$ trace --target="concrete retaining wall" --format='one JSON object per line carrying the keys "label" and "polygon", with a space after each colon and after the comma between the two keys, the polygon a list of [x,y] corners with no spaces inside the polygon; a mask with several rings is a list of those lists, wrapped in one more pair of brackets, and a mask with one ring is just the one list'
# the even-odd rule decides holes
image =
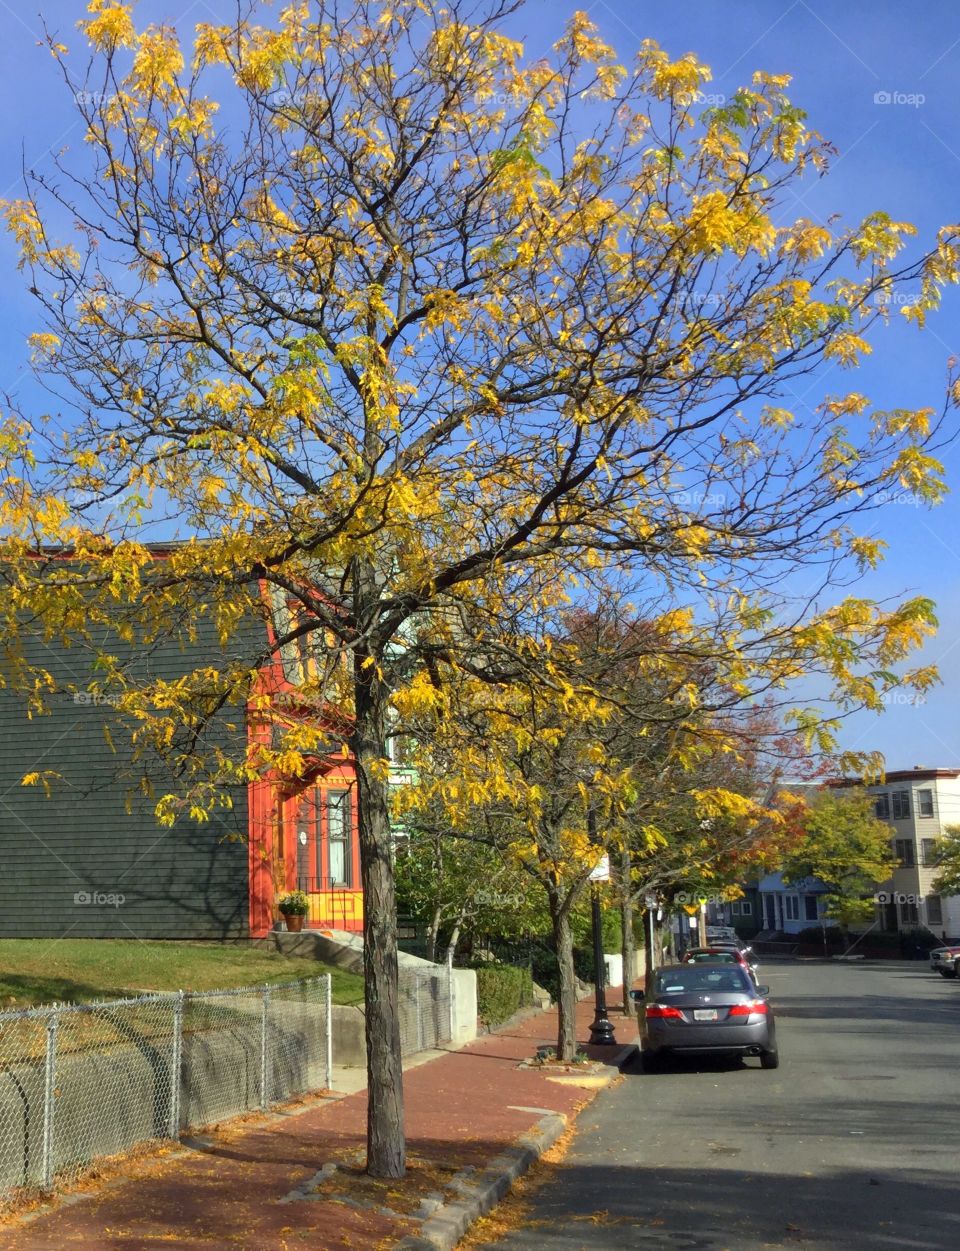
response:
{"label": "concrete retaining wall", "polygon": [[[346,971],[363,975],[363,940],[361,935],[342,931],[304,931],[292,934],[275,930],[269,937],[254,941],[292,955],[313,958]],[[453,972],[454,998],[454,1046],[462,1045],[477,1037],[477,1007],[476,974],[474,970],[454,968]],[[356,1020],[350,1014],[362,1010],[345,1008],[335,1009],[333,1021],[334,1035],[333,1049],[336,1065],[366,1065],[362,1022],[358,1036],[362,1049],[358,1054]],[[399,952],[398,957],[400,968],[416,968],[435,971],[445,977],[445,966],[435,964],[405,952]],[[358,1057],[352,1060],[345,1056]]]}

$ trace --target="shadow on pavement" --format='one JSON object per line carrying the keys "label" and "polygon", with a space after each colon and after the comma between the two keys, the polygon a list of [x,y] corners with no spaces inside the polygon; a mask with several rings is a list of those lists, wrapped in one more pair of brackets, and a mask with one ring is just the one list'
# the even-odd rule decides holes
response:
{"label": "shadow on pavement", "polygon": [[[529,1224],[492,1246],[550,1251],[556,1248],[687,1248],[708,1251],[757,1251],[761,1248],[789,1248],[793,1251],[860,1251],[865,1248],[928,1251],[960,1246],[960,1211],[957,1185],[945,1184],[943,1176],[920,1170],[898,1172],[858,1171],[854,1166],[827,1176],[745,1172],[734,1167],[597,1167],[573,1163],[563,1168],[539,1193]],[[716,1143],[718,1156],[731,1150]]]}
{"label": "shadow on pavement", "polygon": [[871,1020],[892,1021],[904,1026],[913,1024],[938,1025],[955,1029],[960,1025],[960,994],[954,999],[945,999],[937,993],[928,998],[912,996],[908,999],[895,996],[864,993],[857,996],[792,995],[781,1004],[775,994],[772,999],[778,1019],[821,1019],[833,1022],[846,1019],[867,1023]]}

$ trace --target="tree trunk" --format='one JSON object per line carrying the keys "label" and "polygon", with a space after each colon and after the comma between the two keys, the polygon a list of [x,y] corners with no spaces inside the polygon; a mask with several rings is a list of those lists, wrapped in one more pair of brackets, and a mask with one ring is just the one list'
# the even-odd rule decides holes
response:
{"label": "tree trunk", "polygon": [[398,969],[396,909],[389,823],[389,785],[385,763],[387,693],[375,661],[364,665],[365,655],[355,654],[355,722],[353,739],[358,781],[358,826],[363,892],[364,938],[365,1018],[368,1089],[367,1135],[367,1172],[376,1177],[401,1178],[406,1173],[400,1025],[398,1003]]}
{"label": "tree trunk", "polygon": [[462,912],[454,923],[451,933],[448,945],[448,959],[451,955],[455,956],[460,935],[463,918]]}
{"label": "tree trunk", "polygon": [[568,908],[555,896],[551,893],[550,906],[558,964],[559,979],[557,1056],[559,1060],[571,1061],[576,1053],[576,981],[573,954],[573,940]]}
{"label": "tree trunk", "polygon": [[625,892],[621,905],[621,951],[623,966],[623,1010],[628,1015],[632,1010],[632,1003],[630,999],[630,993],[633,983],[633,972],[635,956],[634,919],[633,902],[629,892]]}
{"label": "tree trunk", "polygon": [[441,918],[441,907],[438,905],[434,910],[433,915],[427,929],[426,942],[425,958],[432,963],[437,962],[435,961]]}

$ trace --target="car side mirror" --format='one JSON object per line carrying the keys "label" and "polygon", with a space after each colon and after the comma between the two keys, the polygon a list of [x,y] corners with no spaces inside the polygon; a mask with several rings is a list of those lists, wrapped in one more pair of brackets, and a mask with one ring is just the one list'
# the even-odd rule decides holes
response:
{"label": "car side mirror", "polygon": [[632,1002],[636,1003],[644,1001],[645,993],[643,989],[631,989],[629,992],[629,996]]}
{"label": "car side mirror", "polygon": [[770,993],[770,987],[766,985],[759,985],[757,988],[757,994],[761,997],[768,997]]}

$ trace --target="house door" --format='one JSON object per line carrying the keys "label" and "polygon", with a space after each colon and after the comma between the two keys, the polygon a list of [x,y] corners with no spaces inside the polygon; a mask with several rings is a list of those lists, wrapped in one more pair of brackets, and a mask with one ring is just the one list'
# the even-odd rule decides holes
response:
{"label": "house door", "polygon": [[346,788],[315,786],[301,793],[295,800],[295,827],[297,866],[297,888],[308,893],[355,888],[357,878],[352,823],[351,792]]}
{"label": "house door", "polygon": [[766,928],[772,930],[777,929],[775,915],[775,897],[770,894],[764,895],[764,903],[766,918]]}

